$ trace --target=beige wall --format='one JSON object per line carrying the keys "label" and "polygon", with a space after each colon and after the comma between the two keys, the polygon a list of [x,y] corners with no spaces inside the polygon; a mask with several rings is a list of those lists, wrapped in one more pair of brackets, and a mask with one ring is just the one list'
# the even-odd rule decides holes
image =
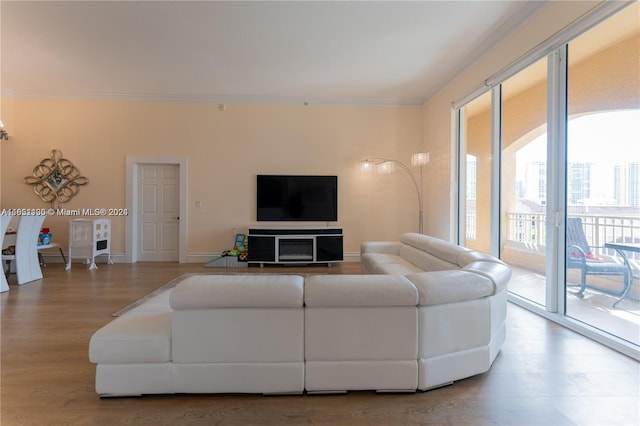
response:
{"label": "beige wall", "polygon": [[[0,118],[2,121],[4,126],[7,131],[12,128],[13,122],[13,98],[8,97],[1,93],[0,94]],[[0,200],[2,200],[2,184],[1,186],[2,178],[2,173],[0,173]],[[2,158],[2,149],[0,149],[0,170],[1,172]],[[3,143],[8,143],[8,141],[0,141],[0,148]]]}
{"label": "beige wall", "polygon": [[[21,99],[12,100],[13,117],[10,129],[12,140],[2,143],[2,208],[47,207],[23,180],[41,160],[50,156],[51,150],[59,149],[90,181],[64,208],[126,208],[126,156],[186,157],[188,164],[188,223],[187,260],[197,262],[233,246],[233,228],[240,232],[255,223],[255,174],[322,174],[339,175],[339,221],[333,225],[345,227],[345,255],[358,255],[361,240],[396,238],[402,232],[417,230],[417,199],[408,179],[399,173],[391,176],[366,175],[360,172],[359,161],[367,155],[382,155],[407,161],[419,147],[422,135],[421,107],[265,105],[227,105],[224,111],[212,104],[194,104]],[[125,217],[112,217],[113,232],[112,251],[121,255],[125,253]],[[51,228],[56,240],[67,246],[68,217],[47,217],[45,225]],[[201,201],[202,208],[195,208],[195,200]]]}

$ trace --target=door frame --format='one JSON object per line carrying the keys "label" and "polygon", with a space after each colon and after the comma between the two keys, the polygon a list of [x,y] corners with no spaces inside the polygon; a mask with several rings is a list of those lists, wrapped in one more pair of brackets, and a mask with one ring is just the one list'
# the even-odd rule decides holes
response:
{"label": "door frame", "polygon": [[177,165],[179,169],[179,230],[178,259],[179,263],[186,263],[187,231],[187,174],[188,163],[187,158],[184,157],[126,156],[126,206],[129,213],[126,220],[125,237],[125,262],[130,263],[135,263],[138,259],[137,249],[138,241],[138,226],[137,221],[138,213],[138,173],[140,165],[148,164]]}

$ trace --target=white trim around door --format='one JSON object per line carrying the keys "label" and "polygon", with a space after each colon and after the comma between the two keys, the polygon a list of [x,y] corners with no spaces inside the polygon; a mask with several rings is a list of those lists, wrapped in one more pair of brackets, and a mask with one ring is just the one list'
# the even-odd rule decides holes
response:
{"label": "white trim around door", "polygon": [[179,263],[186,263],[187,231],[187,167],[188,163],[186,157],[140,157],[126,156],[126,204],[129,214],[126,221],[125,241],[126,253],[125,260],[128,264],[137,262],[138,227],[136,219],[138,215],[137,191],[138,185],[138,166],[142,164],[171,164],[178,165],[180,177],[179,200],[179,243],[178,252]]}

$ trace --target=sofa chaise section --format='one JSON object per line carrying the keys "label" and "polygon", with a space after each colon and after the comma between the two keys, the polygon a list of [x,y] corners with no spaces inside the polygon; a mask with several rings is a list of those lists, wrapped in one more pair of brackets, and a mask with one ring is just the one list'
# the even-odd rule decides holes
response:
{"label": "sofa chaise section", "polygon": [[304,342],[303,277],[294,275],[266,275],[200,275],[189,277],[173,288],[153,298],[102,327],[92,336],[89,346],[89,360],[96,364],[96,392],[102,396],[130,396],[147,394],[198,393],[301,393],[304,389]]}
{"label": "sofa chaise section", "polygon": [[169,293],[163,293],[110,322],[93,334],[89,346],[89,360],[97,364],[95,387],[97,393],[103,396],[131,396],[136,395],[173,393],[171,327],[172,314],[168,300]]}

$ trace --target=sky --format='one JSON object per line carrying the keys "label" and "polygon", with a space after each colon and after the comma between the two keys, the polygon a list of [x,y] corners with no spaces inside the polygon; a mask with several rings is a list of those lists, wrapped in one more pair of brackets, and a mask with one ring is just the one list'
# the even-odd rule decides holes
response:
{"label": "sky", "polygon": [[[640,110],[623,110],[582,116],[569,121],[568,128],[568,162],[579,162],[608,163],[613,164],[631,162],[640,162]],[[544,133],[519,150],[517,156],[519,161],[546,161],[546,133]]]}
{"label": "sky", "polygon": [[[613,165],[631,162],[640,163],[640,110],[625,110],[586,115],[570,120],[568,126],[568,162],[576,162],[593,163],[592,170],[592,194],[593,198],[608,199],[612,197],[613,185]],[[517,169],[517,180],[523,180],[524,164],[532,162],[546,162],[546,132],[519,150],[516,155]]]}

